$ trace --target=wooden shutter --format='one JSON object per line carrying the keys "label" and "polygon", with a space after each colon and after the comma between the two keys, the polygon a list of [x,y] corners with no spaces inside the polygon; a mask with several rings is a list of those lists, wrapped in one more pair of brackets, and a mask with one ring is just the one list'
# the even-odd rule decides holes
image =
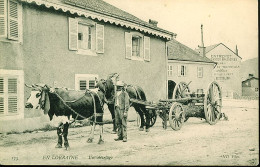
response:
{"label": "wooden shutter", "polygon": [[18,101],[17,96],[18,93],[17,88],[17,78],[8,78],[8,112],[11,113],[15,113],[17,112],[18,104],[17,99]]}
{"label": "wooden shutter", "polygon": [[0,80],[0,114],[3,113],[4,113],[4,78],[1,77]]}
{"label": "wooden shutter", "polygon": [[197,67],[198,71],[197,69],[198,72],[197,73],[198,78],[202,78],[203,76],[203,68],[201,67]]}
{"label": "wooden shutter", "polygon": [[104,25],[96,24],[96,52],[99,53],[104,53]]}
{"label": "wooden shutter", "polygon": [[14,40],[18,40],[19,38],[19,33],[18,16],[18,3],[15,1],[9,0],[8,7],[8,18],[7,16],[8,20],[8,38]]}
{"label": "wooden shutter", "polygon": [[181,76],[181,65],[178,65],[178,71],[177,69],[178,75],[179,76]]}
{"label": "wooden shutter", "polygon": [[69,18],[69,50],[77,50],[78,48],[78,20],[74,18]]}
{"label": "wooden shutter", "polygon": [[89,89],[95,89],[95,80],[89,80]]}
{"label": "wooden shutter", "polygon": [[126,52],[126,56],[125,54],[126,59],[131,59],[132,55],[132,37],[131,33],[125,32],[125,42]]}
{"label": "wooden shutter", "polygon": [[5,38],[6,36],[6,31],[7,33],[6,28],[7,28],[6,21],[7,17],[5,16],[7,16],[6,5],[6,0],[0,0],[0,37],[4,36]]}
{"label": "wooden shutter", "polygon": [[203,79],[203,67],[201,67],[201,76]]}
{"label": "wooden shutter", "polygon": [[79,90],[86,90],[87,88],[87,81],[85,80],[80,80],[79,83]]}
{"label": "wooden shutter", "polygon": [[184,76],[186,76],[187,72],[187,68],[188,67],[184,66]]}
{"label": "wooden shutter", "polygon": [[150,38],[145,36],[144,37],[144,60],[146,61],[150,61]]}

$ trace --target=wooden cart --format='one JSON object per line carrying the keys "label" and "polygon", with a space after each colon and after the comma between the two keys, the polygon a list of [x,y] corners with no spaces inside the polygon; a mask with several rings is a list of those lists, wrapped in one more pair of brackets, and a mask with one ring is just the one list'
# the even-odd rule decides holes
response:
{"label": "wooden cart", "polygon": [[150,126],[153,126],[155,123],[158,114],[162,118],[163,122],[163,128],[167,129],[167,121],[169,120],[170,125],[173,130],[178,130],[182,128],[183,123],[187,121],[189,117],[193,117],[204,118],[211,125],[216,124],[219,119],[224,115],[221,111],[222,103],[222,99],[221,88],[217,82],[213,81],[214,82],[210,83],[205,93],[191,93],[189,88],[189,84],[192,83],[186,84],[185,82],[181,82],[175,86],[173,93],[173,99],[159,100],[159,102],[155,103],[133,99],[130,99],[131,102],[145,105],[150,114]]}

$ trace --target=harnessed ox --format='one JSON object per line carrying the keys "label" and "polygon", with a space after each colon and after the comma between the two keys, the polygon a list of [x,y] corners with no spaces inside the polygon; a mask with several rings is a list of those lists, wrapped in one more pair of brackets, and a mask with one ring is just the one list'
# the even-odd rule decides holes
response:
{"label": "harnessed ox", "polygon": [[[82,120],[87,118],[91,118],[91,129],[90,136],[87,142],[92,142],[94,138],[94,132],[96,124],[100,125],[100,136],[98,144],[104,143],[103,136],[103,117],[104,109],[103,111],[104,99],[104,94],[100,91],[95,92],[88,90],[85,92],[81,91],[69,90],[65,88],[52,88],[47,85],[36,84],[31,86],[25,85],[28,87],[32,88],[31,94],[26,103],[25,108],[32,108],[36,109],[39,108],[43,110],[45,115],[47,113],[51,121],[54,115],[59,116],[64,116],[68,119],[65,121],[60,123],[57,129],[58,138],[58,142],[56,148],[62,148],[62,135],[64,139],[64,146],[66,149],[70,147],[67,138],[69,125],[76,120]],[[73,121],[69,120],[72,115]]]}
{"label": "harnessed ox", "polygon": [[[119,76],[117,73],[113,73],[109,75],[105,81],[105,79],[101,79],[97,81],[96,85],[105,95],[106,101],[108,108],[111,113],[113,122],[113,133],[116,133],[116,129],[117,129],[115,122],[115,104],[114,97],[116,89],[116,82]],[[150,115],[148,111],[146,110],[145,105],[139,104],[132,102],[134,103],[130,103],[130,106],[133,106],[140,116],[141,120],[141,124],[139,128],[140,131],[143,131],[145,125],[147,133],[149,131],[150,123]],[[127,84],[126,90],[129,95],[129,97],[133,99],[137,99],[141,100],[146,101],[146,97],[144,92],[142,88],[138,86],[128,85]],[[144,116],[145,115],[146,120],[145,122]]]}

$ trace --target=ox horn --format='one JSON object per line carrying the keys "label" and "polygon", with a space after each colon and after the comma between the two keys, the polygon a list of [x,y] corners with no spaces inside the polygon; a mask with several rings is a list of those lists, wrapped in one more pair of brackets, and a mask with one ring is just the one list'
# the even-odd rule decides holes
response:
{"label": "ox horn", "polygon": [[34,87],[31,85],[31,86],[27,84],[25,84],[26,87],[30,88]]}

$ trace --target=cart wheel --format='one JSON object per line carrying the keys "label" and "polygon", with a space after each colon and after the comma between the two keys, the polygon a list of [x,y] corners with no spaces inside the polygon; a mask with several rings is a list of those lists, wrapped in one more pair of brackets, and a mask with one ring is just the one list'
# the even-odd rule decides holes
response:
{"label": "cart wheel", "polygon": [[172,98],[175,99],[185,98],[190,97],[190,90],[188,86],[185,82],[181,82],[177,84],[174,89]]}
{"label": "cart wheel", "polygon": [[149,110],[150,118],[150,127],[151,127],[155,124],[157,117],[157,115],[156,110]]}
{"label": "cart wheel", "polygon": [[171,126],[173,130],[180,130],[185,119],[185,115],[182,104],[177,102],[175,102],[171,107],[169,113],[169,120],[170,126]]}
{"label": "cart wheel", "polygon": [[218,120],[219,120],[221,115],[222,99],[221,89],[217,82],[213,81],[210,85],[209,83],[208,89],[205,95],[204,104],[204,109],[205,117],[207,122],[212,125],[216,124]]}
{"label": "cart wheel", "polygon": [[[190,94],[190,89],[188,85],[184,82],[181,82],[177,84],[174,89],[173,94],[173,99],[176,99],[191,97]],[[184,123],[185,122],[189,119],[189,117],[185,117]]]}

